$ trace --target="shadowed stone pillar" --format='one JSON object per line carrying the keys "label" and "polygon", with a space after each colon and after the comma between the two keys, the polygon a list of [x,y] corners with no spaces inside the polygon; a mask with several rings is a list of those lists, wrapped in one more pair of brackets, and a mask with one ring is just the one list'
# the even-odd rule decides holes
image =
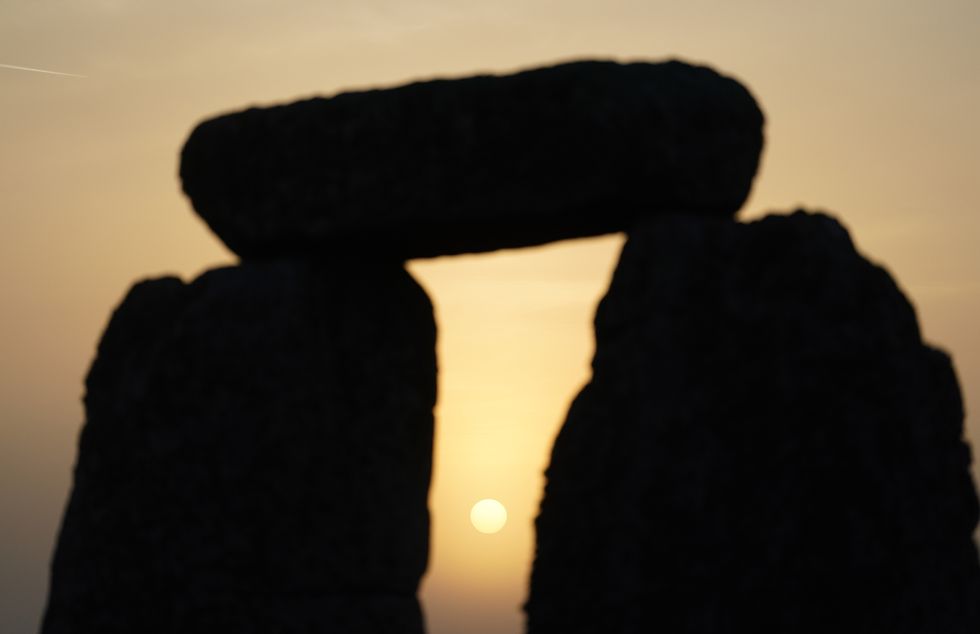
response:
{"label": "shadowed stone pillar", "polygon": [[971,535],[977,523],[977,498],[969,473],[970,453],[962,438],[963,411],[957,381],[947,355],[922,343],[914,311],[887,273],[856,253],[845,230],[831,217],[798,213],[744,224],[679,215],[648,220],[632,230],[608,292],[597,311],[594,376],[575,401],[555,444],[537,527],[537,548],[527,609],[530,634],[689,632],[968,634],[980,632],[980,568]]}
{"label": "shadowed stone pillar", "polygon": [[209,271],[189,285],[170,277],[137,283],[113,315],[87,379],[86,413],[73,489],[53,564],[52,582],[43,633],[108,632],[358,632],[402,634],[423,631],[415,592],[427,560],[429,486],[436,371],[433,312],[425,293],[402,268],[354,261],[308,262],[282,260]]}

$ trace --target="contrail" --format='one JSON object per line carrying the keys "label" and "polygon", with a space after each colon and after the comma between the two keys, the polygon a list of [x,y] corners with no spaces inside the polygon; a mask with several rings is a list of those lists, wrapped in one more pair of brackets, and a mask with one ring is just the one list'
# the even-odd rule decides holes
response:
{"label": "contrail", "polygon": [[0,68],[4,68],[18,70],[42,73],[63,76],[82,78],[88,77],[85,75],[81,75],[77,74],[60,72],[48,70],[26,67],[4,64],[0,64]]}

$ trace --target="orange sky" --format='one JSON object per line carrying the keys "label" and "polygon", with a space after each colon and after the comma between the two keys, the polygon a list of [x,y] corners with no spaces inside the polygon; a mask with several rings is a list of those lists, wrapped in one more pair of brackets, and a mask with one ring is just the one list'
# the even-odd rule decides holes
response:
{"label": "orange sky", "polygon": [[[0,632],[33,632],[44,600],[48,560],[68,488],[81,412],[81,382],[108,314],[136,278],[175,272],[187,278],[233,258],[193,215],[175,180],[177,152],[194,122],[220,111],[357,87],[388,85],[416,78],[508,70],[573,58],[659,59],[672,56],[709,64],[746,82],[767,113],[767,144],[759,177],[742,218],[804,205],[834,212],[849,226],[862,252],[887,266],[917,306],[926,337],[953,353],[969,411],[980,407],[980,348],[973,336],[980,313],[980,178],[980,36],[980,4],[973,0],[829,0],[822,3],[701,0],[673,4],[648,0],[501,0],[491,3],[472,0],[174,1],[149,5],[130,0],[52,1],[5,0],[0,9],[0,63],[86,75],[74,78],[0,68],[0,278],[4,299],[0,322],[0,562]],[[440,325],[440,396],[433,494],[433,556],[423,592],[431,634],[517,633],[533,537],[531,526],[549,445],[570,399],[588,377],[592,311],[609,278],[622,237],[613,236],[524,251],[413,262],[410,267],[433,297]],[[468,524],[469,505],[483,497],[497,497],[510,507],[510,524],[496,536],[479,535]],[[980,446],[980,423],[968,417],[970,439]]]}

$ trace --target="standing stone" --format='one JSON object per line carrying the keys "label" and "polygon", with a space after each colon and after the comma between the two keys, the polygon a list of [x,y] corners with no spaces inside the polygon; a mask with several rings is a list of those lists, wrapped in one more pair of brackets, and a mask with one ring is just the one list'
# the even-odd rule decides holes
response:
{"label": "standing stone", "polygon": [[963,411],[956,378],[947,355],[922,343],[914,311],[887,273],[856,253],[845,230],[830,217],[800,213],[745,224],[677,216],[650,220],[634,230],[596,317],[597,347],[592,381],[576,399],[555,445],[537,528],[538,542],[527,609],[530,634],[669,632],[972,634],[980,631],[980,566],[971,536],[978,519],[977,496],[969,474],[970,453],[962,438]]}
{"label": "standing stone", "polygon": [[73,488],[55,556],[43,633],[215,633],[328,632],[409,634],[422,632],[422,618],[415,594],[427,560],[429,486],[435,389],[434,328],[431,306],[424,292],[401,267],[351,262],[272,261],[210,271],[187,286],[173,277],[138,283],[112,317],[87,380],[86,412]]}
{"label": "standing stone", "polygon": [[180,172],[184,189],[199,214],[230,249],[245,258],[298,253],[375,252],[406,259],[536,245],[557,240],[624,230],[636,218],[678,209],[706,215],[732,216],[744,202],[756,172],[763,141],[763,116],[751,94],[739,83],[708,68],[678,62],[621,64],[604,61],[581,61],[514,74],[421,82],[389,89],[347,93],[267,108],[254,108],[205,121],[195,129],[183,148]]}

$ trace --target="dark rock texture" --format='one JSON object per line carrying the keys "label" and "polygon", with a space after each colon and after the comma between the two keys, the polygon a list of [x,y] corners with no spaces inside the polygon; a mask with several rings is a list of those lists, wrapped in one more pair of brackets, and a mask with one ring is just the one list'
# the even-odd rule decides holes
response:
{"label": "dark rock texture", "polygon": [[975,634],[980,631],[980,566],[971,536],[978,519],[977,497],[968,470],[971,454],[961,438],[963,413],[957,382],[948,356],[922,343],[913,310],[886,272],[857,255],[844,228],[828,216],[799,213],[746,224],[678,216],[649,220],[633,232],[596,318],[597,347],[593,379],[576,400],[555,445],[538,523],[538,545],[527,609],[530,633],[804,633]]}
{"label": "dark rock texture", "polygon": [[210,271],[187,286],[173,277],[138,283],[113,315],[87,380],[87,421],[81,436],[74,486],[54,559],[44,633],[364,632],[401,634],[422,632],[422,616],[414,593],[427,561],[429,484],[435,387],[434,328],[431,305],[422,290],[403,269],[344,262],[317,264],[281,261]]}
{"label": "dark rock texture", "polygon": [[244,257],[299,253],[378,252],[403,258],[485,251],[623,230],[637,216],[675,210],[731,217],[743,203],[755,173],[762,145],[763,116],[749,92],[737,82],[708,69],[678,62],[622,64],[589,60],[498,77],[486,76],[416,83],[391,89],[348,93],[226,115],[201,123],[192,133],[182,152],[181,179],[196,210],[230,249]]}

